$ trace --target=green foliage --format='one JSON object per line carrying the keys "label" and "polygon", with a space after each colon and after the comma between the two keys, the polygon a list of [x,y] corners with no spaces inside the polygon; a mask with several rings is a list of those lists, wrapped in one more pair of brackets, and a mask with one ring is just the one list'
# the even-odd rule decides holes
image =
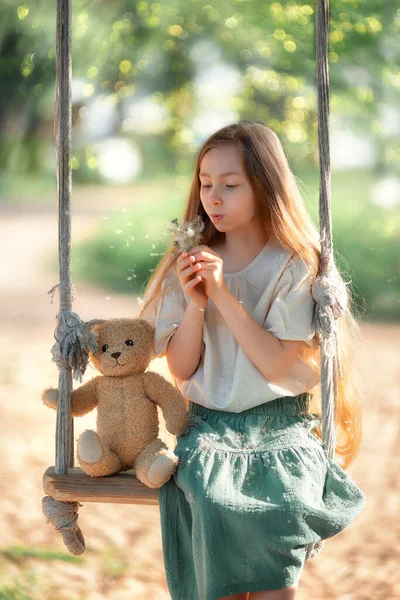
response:
{"label": "green foliage", "polygon": [[[80,111],[97,97],[106,97],[118,108],[119,116],[114,135],[123,134],[123,108],[127,100],[147,95],[168,110],[165,132],[154,135],[127,133],[141,148],[146,138],[158,150],[157,163],[166,168],[194,154],[200,140],[192,125],[199,105],[193,80],[197,61],[206,72],[221,60],[236,69],[241,85],[226,105],[205,107],[237,112],[238,118],[259,121],[271,126],[281,137],[291,159],[312,167],[316,159],[315,3],[303,3],[287,0],[264,2],[260,0],[226,0],[206,5],[196,0],[170,0],[166,2],[149,2],[145,0],[73,0],[73,77],[84,79],[84,99],[74,108],[73,123],[77,126],[84,117]],[[338,0],[330,5],[329,51],[332,112],[335,118],[343,116],[351,119],[352,128],[378,141],[381,145],[380,162],[398,170],[400,163],[399,140],[381,123],[381,112],[388,106],[398,104],[400,85],[398,70],[400,47],[395,41],[399,34],[399,20],[396,2],[374,1]],[[49,149],[52,143],[55,65],[55,1],[47,0],[23,4],[18,0],[6,0],[0,27],[1,62],[0,80],[3,93],[0,99],[0,121],[5,149],[0,153],[0,169],[19,173],[48,168],[45,155],[34,150],[37,140],[45,140]],[[77,180],[90,181],[97,180],[77,136],[73,137]],[[26,144],[31,144],[30,159],[26,159],[22,151]],[[17,119],[22,125],[15,136],[15,126],[10,126]],[[146,154],[146,169],[150,160]]]}
{"label": "green foliage", "polygon": [[[371,203],[371,190],[376,180],[373,173],[362,172],[334,173],[332,189],[332,215],[335,262],[348,283],[355,302],[355,309],[365,321],[372,316],[376,319],[400,320],[400,258],[398,250],[400,243],[400,208],[382,210]],[[129,215],[114,214],[94,238],[74,247],[72,252],[74,268],[73,276],[77,281],[94,283],[121,292],[142,294],[146,282],[160,258],[151,253],[162,253],[168,236],[164,235],[169,220],[181,216],[185,199],[174,196],[166,202],[164,189],[160,189],[158,201],[146,202],[140,199]],[[306,204],[314,221],[318,227],[318,175],[315,170],[301,173],[299,177]],[[131,220],[135,238],[129,246],[124,246],[128,231],[127,224]],[[136,277],[129,280],[133,266]]]}
{"label": "green foliage", "polygon": [[[144,191],[141,197],[136,198],[135,206],[131,209],[112,214],[104,220],[104,224],[96,237],[75,245],[72,257],[72,269],[74,278],[97,284],[102,284],[120,292],[131,293],[141,293],[143,287],[165,251],[166,243],[170,236],[167,228],[172,219],[181,215],[183,208],[183,200],[182,195],[173,190],[172,184],[164,181],[157,189],[158,197],[155,201]],[[154,197],[155,185],[153,181],[149,186]],[[168,192],[168,186],[172,191]]]}

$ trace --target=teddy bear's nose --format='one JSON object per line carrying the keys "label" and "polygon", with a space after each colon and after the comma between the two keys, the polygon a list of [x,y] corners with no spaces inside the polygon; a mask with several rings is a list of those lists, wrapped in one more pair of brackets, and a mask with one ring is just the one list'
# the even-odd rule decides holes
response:
{"label": "teddy bear's nose", "polygon": [[121,352],[114,352],[116,353],[112,353],[111,356],[116,359],[121,355]]}

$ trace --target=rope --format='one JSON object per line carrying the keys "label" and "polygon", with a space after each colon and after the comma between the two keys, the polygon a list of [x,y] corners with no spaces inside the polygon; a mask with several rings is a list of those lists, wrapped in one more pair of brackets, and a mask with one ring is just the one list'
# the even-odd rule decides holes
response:
{"label": "rope", "polygon": [[82,532],[77,524],[78,516],[78,508],[82,505],[78,502],[60,502],[49,496],[42,497],[42,512],[47,519],[47,523],[51,523],[57,531],[61,532],[64,543],[70,552],[75,555],[81,555],[85,550],[85,540]]}
{"label": "rope", "polygon": [[[335,459],[336,432],[335,427],[337,399],[337,373],[342,380],[342,373],[336,320],[344,315],[347,309],[347,294],[345,286],[333,276],[334,259],[333,255],[331,209],[331,184],[329,130],[329,91],[328,46],[329,0],[316,0],[316,50],[318,105],[318,138],[320,177],[319,198],[319,221],[321,236],[321,252],[319,273],[312,286],[312,294],[316,304],[316,331],[320,343],[321,361],[322,434],[324,451],[327,457]],[[320,540],[306,546],[306,561],[317,556],[324,546],[324,540]]]}

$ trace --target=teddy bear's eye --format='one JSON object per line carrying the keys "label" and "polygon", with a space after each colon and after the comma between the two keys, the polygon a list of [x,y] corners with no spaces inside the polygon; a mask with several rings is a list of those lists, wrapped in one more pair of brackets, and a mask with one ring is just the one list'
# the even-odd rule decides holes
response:
{"label": "teddy bear's eye", "polygon": [[106,352],[107,348],[108,350],[108,344],[107,346],[106,344],[102,346],[102,351],[105,352]]}
{"label": "teddy bear's eye", "polygon": [[134,346],[134,342],[130,339],[129,339],[125,341],[125,344],[128,346]]}

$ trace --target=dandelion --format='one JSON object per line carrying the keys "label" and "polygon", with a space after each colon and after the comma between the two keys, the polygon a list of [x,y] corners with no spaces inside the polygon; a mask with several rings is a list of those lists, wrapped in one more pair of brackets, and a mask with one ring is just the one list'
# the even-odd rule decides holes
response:
{"label": "dandelion", "polygon": [[174,245],[180,249],[180,250],[187,251],[191,248],[201,243],[202,238],[201,234],[205,226],[199,214],[197,215],[194,221],[179,226],[178,219],[173,219],[168,227],[169,231],[174,234],[175,238]]}

